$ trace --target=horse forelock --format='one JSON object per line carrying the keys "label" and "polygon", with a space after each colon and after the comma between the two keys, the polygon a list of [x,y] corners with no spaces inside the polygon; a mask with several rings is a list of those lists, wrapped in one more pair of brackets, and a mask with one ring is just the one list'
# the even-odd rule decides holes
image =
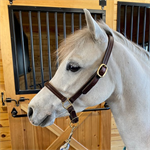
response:
{"label": "horse forelock", "polygon": [[75,33],[70,35],[64,40],[61,43],[58,50],[58,58],[60,62],[65,58],[66,58],[66,56],[76,48],[80,47],[85,44],[86,40],[91,38],[92,41],[92,39],[90,33],[87,28],[83,28],[82,30],[75,31]]}

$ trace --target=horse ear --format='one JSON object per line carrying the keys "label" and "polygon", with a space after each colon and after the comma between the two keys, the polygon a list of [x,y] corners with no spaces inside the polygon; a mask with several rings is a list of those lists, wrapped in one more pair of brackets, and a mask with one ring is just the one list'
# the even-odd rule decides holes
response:
{"label": "horse ear", "polygon": [[106,41],[105,36],[103,31],[97,23],[93,18],[90,13],[87,9],[84,9],[85,17],[87,24],[87,26],[90,32],[94,38],[96,40],[105,41],[105,39]]}

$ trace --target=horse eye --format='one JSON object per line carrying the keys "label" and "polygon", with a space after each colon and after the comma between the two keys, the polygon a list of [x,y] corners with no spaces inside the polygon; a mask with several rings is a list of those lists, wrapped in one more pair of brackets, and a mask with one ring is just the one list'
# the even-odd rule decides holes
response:
{"label": "horse eye", "polygon": [[66,68],[66,70],[73,72],[77,72],[81,67],[78,65],[73,63],[69,63]]}

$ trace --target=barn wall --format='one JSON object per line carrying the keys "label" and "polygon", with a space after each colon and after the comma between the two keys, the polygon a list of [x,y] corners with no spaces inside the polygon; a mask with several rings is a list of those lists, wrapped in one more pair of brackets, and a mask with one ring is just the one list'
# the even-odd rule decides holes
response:
{"label": "barn wall", "polygon": [[[124,144],[121,138],[116,125],[115,121],[113,117],[113,115],[111,115],[111,150],[122,150],[124,146]],[[117,28],[117,3],[118,1],[129,2],[145,3],[150,3],[150,0],[114,0],[113,3],[113,7],[114,9],[112,15],[113,13],[113,20],[112,25],[113,23],[113,29],[116,30]]]}
{"label": "barn wall", "polygon": [[3,70],[2,58],[1,49],[1,41],[0,44],[0,90],[3,91],[5,90],[4,83]]}
{"label": "barn wall", "polygon": [[[11,147],[10,129],[9,126],[9,122],[8,117],[7,108],[6,106],[2,106],[1,99],[1,95],[0,97],[0,150],[9,150],[13,149]],[[0,44],[0,95],[2,91],[4,94],[4,99],[5,97],[5,88],[4,83],[3,68],[2,60],[1,49],[1,41]]]}

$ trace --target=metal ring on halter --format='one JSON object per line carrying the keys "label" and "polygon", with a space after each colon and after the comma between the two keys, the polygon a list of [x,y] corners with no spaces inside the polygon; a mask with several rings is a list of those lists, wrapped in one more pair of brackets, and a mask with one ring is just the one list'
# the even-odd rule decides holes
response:
{"label": "metal ring on halter", "polygon": [[[74,129],[78,127],[79,123],[80,122],[74,123],[71,122],[72,120],[70,122],[70,124],[69,124],[71,128],[75,128]],[[79,117],[75,117],[75,118],[72,119],[74,120]]]}
{"label": "metal ring on halter", "polygon": [[[72,104],[70,101],[70,98],[68,98],[63,102],[62,103],[63,109],[64,107],[67,111],[69,107],[73,105]],[[64,106],[67,104],[68,102],[68,106]],[[65,105],[65,103],[66,103],[66,104]]]}

